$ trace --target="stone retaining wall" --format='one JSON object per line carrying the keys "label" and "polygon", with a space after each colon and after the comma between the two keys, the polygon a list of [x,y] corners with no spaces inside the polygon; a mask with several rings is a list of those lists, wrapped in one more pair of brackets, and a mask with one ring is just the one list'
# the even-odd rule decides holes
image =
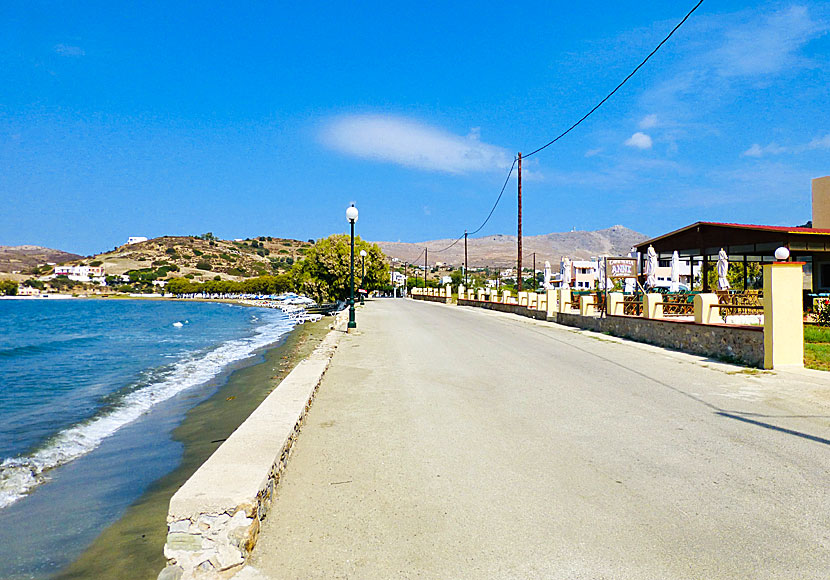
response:
{"label": "stone retaining wall", "polygon": [[298,364],[250,416],[185,483],[171,498],[168,516],[168,533],[164,551],[169,564],[159,575],[159,580],[230,578],[241,569],[257,541],[260,522],[266,515],[295,440],[316,392],[346,326],[347,310],[336,318],[335,327],[309,357]]}
{"label": "stone retaining wall", "polygon": [[473,300],[459,299],[457,303],[460,306],[470,306],[488,309],[503,312],[507,312],[541,320],[546,320],[546,311],[531,309],[525,306],[521,306],[517,304],[506,304],[497,302],[493,302]]}
{"label": "stone retaining wall", "polygon": [[410,297],[416,300],[444,303],[445,304],[452,304],[452,298],[450,297],[435,296],[431,295],[414,294],[410,294]]}
{"label": "stone retaining wall", "polygon": [[610,316],[603,318],[596,316],[583,316],[577,313],[556,313],[548,318],[545,311],[532,309],[515,304],[459,299],[458,306],[469,306],[505,312],[599,332],[695,354],[728,360],[754,367],[764,368],[764,342],[763,327],[708,324],[662,319],[652,319],[624,316]]}
{"label": "stone retaining wall", "polygon": [[560,324],[586,329],[695,354],[724,359],[755,367],[764,368],[764,338],[763,327],[715,325],[707,325],[691,322],[621,316],[609,316],[605,318],[560,313],[550,319]]}

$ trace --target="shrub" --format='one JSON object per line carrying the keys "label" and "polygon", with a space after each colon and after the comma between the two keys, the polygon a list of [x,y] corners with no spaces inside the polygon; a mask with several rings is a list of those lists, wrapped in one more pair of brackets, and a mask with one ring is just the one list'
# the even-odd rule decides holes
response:
{"label": "shrub", "polygon": [[201,261],[196,264],[196,268],[200,270],[209,270],[211,269],[211,265],[209,262],[205,261]]}
{"label": "shrub", "polygon": [[204,253],[199,250],[195,249],[193,249],[193,254],[196,256],[202,256],[203,254]]}
{"label": "shrub", "polygon": [[93,267],[97,267],[102,265],[104,263],[100,260],[95,260],[91,262],[90,261],[90,266]]}
{"label": "shrub", "polygon": [[816,325],[825,327],[830,326],[830,299],[824,299],[817,302],[815,310]]}

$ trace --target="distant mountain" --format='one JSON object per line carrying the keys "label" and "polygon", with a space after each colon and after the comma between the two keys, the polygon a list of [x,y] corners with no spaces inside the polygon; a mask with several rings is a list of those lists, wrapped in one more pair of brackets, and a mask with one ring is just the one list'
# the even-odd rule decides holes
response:
{"label": "distant mountain", "polygon": [[[582,259],[602,255],[626,255],[633,245],[647,239],[645,235],[620,225],[601,230],[555,233],[533,236],[523,236],[523,266],[532,267],[532,252],[536,253],[536,267],[541,268],[546,260],[557,265],[563,256],[568,256],[572,259]],[[457,266],[464,264],[464,243],[463,238],[446,251],[438,252],[454,243],[452,238],[415,243],[391,242],[377,242],[388,257],[411,262],[419,256],[418,263],[423,264],[423,247],[429,248],[429,264],[439,261]],[[468,259],[470,268],[483,266],[504,267],[515,266],[517,257],[517,236],[500,234],[477,238],[468,238]]]}
{"label": "distant mountain", "polygon": [[80,259],[82,256],[64,251],[32,245],[22,245],[20,246],[0,246],[0,271],[5,273],[18,272],[24,273],[40,265],[51,262],[58,264]]}

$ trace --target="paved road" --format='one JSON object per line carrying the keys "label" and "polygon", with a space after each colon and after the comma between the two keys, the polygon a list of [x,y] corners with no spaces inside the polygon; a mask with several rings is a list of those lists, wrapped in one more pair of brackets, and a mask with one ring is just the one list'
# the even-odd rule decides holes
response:
{"label": "paved road", "polygon": [[343,338],[302,432],[249,567],[239,578],[501,578],[655,578],[830,578],[830,376],[813,371],[749,374],[741,368],[499,313],[410,301],[373,301],[359,312],[360,334]]}

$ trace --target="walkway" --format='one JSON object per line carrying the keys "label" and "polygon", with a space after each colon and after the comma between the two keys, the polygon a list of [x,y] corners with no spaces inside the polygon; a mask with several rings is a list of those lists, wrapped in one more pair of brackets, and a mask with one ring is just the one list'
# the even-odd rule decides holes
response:
{"label": "walkway", "polygon": [[586,578],[828,578],[830,559],[830,376],[814,371],[754,374],[740,368],[499,313],[389,298],[372,302],[358,313],[359,334],[344,337],[312,407],[249,566],[237,578],[380,578]]}

